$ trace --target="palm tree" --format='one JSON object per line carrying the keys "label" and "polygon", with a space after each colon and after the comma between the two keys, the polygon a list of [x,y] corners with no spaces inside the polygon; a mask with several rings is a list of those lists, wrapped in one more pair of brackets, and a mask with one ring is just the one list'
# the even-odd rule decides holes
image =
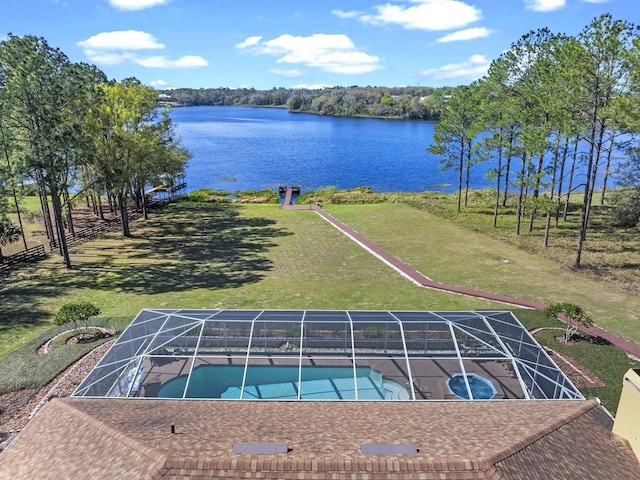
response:
{"label": "palm tree", "polygon": [[3,247],[18,240],[21,234],[20,228],[8,219],[8,218],[0,219],[0,263],[4,260],[1,249]]}

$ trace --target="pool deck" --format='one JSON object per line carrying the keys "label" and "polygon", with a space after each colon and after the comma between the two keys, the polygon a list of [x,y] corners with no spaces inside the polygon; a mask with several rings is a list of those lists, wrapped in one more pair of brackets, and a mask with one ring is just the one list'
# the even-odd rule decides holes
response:
{"label": "pool deck", "polygon": [[[292,193],[288,188],[281,208],[288,210],[310,210],[315,212],[325,220],[363,248],[408,279],[414,283],[423,287],[505,303],[510,305],[538,310],[543,310],[548,306],[543,303],[475,289],[438,282],[427,277],[348,226],[323,210],[320,205],[291,205]],[[580,328],[581,330],[591,335],[602,337],[630,355],[640,359],[640,346],[630,341],[596,326]]]}

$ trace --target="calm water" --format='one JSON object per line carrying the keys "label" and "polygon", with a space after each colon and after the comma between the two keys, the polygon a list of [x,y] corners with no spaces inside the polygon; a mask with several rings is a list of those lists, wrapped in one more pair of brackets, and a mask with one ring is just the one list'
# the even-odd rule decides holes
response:
{"label": "calm water", "polygon": [[[189,191],[204,188],[239,190],[276,188],[280,185],[300,185],[304,191],[332,185],[342,189],[358,186],[370,186],[376,191],[417,191],[432,190],[454,191],[457,184],[456,172],[441,172],[437,158],[426,151],[432,140],[435,123],[423,121],[407,121],[326,117],[308,114],[289,113],[286,109],[229,107],[186,107],[172,109],[171,116],[184,143],[193,155],[186,173]],[[471,182],[472,189],[491,186],[485,177],[487,166],[476,167]]]}

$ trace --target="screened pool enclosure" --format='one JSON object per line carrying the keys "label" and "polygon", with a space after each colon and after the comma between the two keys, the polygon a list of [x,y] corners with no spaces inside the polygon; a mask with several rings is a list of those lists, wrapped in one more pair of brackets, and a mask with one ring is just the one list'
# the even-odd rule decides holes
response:
{"label": "screened pool enclosure", "polygon": [[258,400],[412,400],[583,399],[580,393],[510,311],[333,311],[311,310],[166,310],[146,309],[141,311],[74,393],[75,397],[132,397]]}

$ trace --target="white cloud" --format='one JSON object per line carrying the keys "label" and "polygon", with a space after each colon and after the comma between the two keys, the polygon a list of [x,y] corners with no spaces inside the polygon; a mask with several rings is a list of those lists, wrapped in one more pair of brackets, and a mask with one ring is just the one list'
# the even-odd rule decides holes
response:
{"label": "white cloud", "polygon": [[344,11],[339,9],[335,9],[331,11],[331,14],[346,19],[357,18],[362,15],[363,15],[363,12],[355,11]]}
{"label": "white cloud", "polygon": [[167,4],[170,0],[109,0],[110,5],[116,9],[130,11],[141,10],[154,7],[161,5]]}
{"label": "white cloud", "polygon": [[236,48],[242,49],[249,48],[251,47],[259,44],[262,38],[262,36],[252,36],[247,38],[247,39],[240,43],[236,44]]}
{"label": "white cloud", "polygon": [[329,85],[321,84],[299,84],[289,87],[292,89],[300,89],[317,90],[321,90],[325,88],[329,87]]}
{"label": "white cloud", "polygon": [[176,60],[170,60],[163,56],[156,56],[144,58],[137,58],[133,59],[134,62],[145,67],[152,68],[191,68],[204,67],[208,65],[208,62],[203,58],[199,56],[188,55],[179,58]]}
{"label": "white cloud", "polygon": [[159,79],[150,82],[150,86],[151,86],[156,89],[160,90],[164,90],[169,89],[169,84],[165,81],[161,79]]}
{"label": "white cloud", "polygon": [[566,0],[524,0],[526,9],[538,12],[549,12],[557,10],[563,8],[566,4]]}
{"label": "white cloud", "polygon": [[472,55],[467,61],[455,64],[448,64],[440,67],[422,71],[421,75],[434,80],[442,80],[458,78],[469,80],[474,80],[480,78],[486,74],[492,61],[483,55]]}
{"label": "white cloud", "polygon": [[358,50],[350,39],[345,34],[316,34],[306,37],[293,36],[288,34],[284,34],[276,38],[262,42],[262,37],[250,37],[235,46],[240,49],[256,55],[270,55],[279,57],[277,62],[295,65],[304,65],[328,72],[342,74],[367,73],[380,69],[380,58]]}
{"label": "white cloud", "polygon": [[438,43],[445,43],[457,41],[466,41],[489,36],[493,31],[488,29],[484,27],[479,27],[475,28],[471,28],[458,31],[448,34],[442,37],[437,40]]}
{"label": "white cloud", "polygon": [[159,50],[164,49],[165,45],[161,43],[152,35],[142,31],[128,30],[124,31],[102,32],[76,44],[84,48],[84,53],[93,63],[104,65],[115,65],[127,62],[136,63],[147,68],[190,68],[207,66],[208,62],[200,56],[189,55],[183,56],[175,60],[168,59],[164,56],[157,56],[143,57],[139,55],[139,51],[155,49]]}
{"label": "white cloud", "polygon": [[376,13],[355,15],[356,12],[341,12],[350,16],[343,18],[357,18],[364,23],[375,25],[398,25],[406,29],[415,30],[440,31],[464,27],[482,18],[482,11],[476,7],[459,0],[411,0],[413,5],[387,3],[383,5],[377,5],[373,7]]}
{"label": "white cloud", "polygon": [[103,32],[95,35],[83,41],[76,43],[80,46],[90,50],[131,50],[154,49],[163,49],[166,45],[159,43],[153,35],[142,31],[130,30],[123,31]]}
{"label": "white cloud", "polygon": [[302,76],[304,72],[300,70],[296,69],[282,70],[284,69],[269,69],[268,72],[274,74],[282,76],[289,78],[293,78]]}
{"label": "white cloud", "polygon": [[94,63],[102,65],[117,65],[135,59],[136,55],[134,52],[124,52],[104,51],[89,49],[85,49],[84,52],[87,57]]}

